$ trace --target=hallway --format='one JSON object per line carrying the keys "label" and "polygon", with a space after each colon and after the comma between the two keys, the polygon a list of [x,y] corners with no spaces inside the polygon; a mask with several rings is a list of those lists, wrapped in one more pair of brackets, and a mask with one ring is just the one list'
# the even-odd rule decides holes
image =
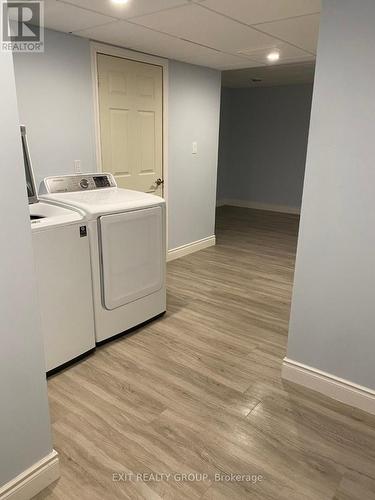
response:
{"label": "hallway", "polygon": [[[280,380],[282,359],[285,355],[294,263],[299,216],[228,207],[218,208],[217,227],[217,245],[168,264],[168,310],[165,316],[132,333],[100,347],[92,356],[50,379],[48,383],[53,426],[54,447],[59,452],[61,463],[61,479],[36,498],[40,499],[98,500],[127,498],[208,499],[343,500],[347,498],[362,500],[375,498],[375,418]],[[126,476],[113,473],[172,474],[172,478],[161,481],[124,480]],[[198,481],[173,480],[176,473],[208,474]],[[244,474],[243,480],[218,480],[216,474]]]}

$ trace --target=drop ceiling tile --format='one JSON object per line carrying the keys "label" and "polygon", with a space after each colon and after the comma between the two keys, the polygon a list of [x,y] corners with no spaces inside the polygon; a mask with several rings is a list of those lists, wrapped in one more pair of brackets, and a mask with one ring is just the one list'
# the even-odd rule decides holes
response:
{"label": "drop ceiling tile", "polygon": [[123,47],[146,52],[158,55],[162,57],[170,57],[175,53],[182,56],[189,53],[192,44],[152,30],[124,21],[117,21],[109,25],[96,27],[78,32],[77,34],[81,36],[104,42],[114,44]]}
{"label": "drop ceiling tile", "polygon": [[255,48],[261,48],[272,43],[272,38],[251,28],[201,7],[197,4],[190,4],[179,8],[167,10],[157,13],[134,18],[132,21],[138,24],[181,38],[208,46],[217,49],[228,52],[234,52],[242,48],[251,46]]}
{"label": "drop ceiling tile", "polygon": [[265,23],[257,25],[257,29],[260,29],[261,31],[291,43],[305,50],[316,53],[319,29],[319,24],[320,14],[314,14],[269,23]]}
{"label": "drop ceiling tile", "polygon": [[298,16],[320,12],[320,0],[234,0],[230,1],[226,0],[202,0],[200,4],[220,13],[247,24],[253,24],[278,20],[290,17]]}
{"label": "drop ceiling tile", "polygon": [[200,54],[195,56],[191,61],[194,65],[195,64],[206,66],[222,70],[236,69],[243,68],[251,68],[259,66],[263,64],[250,60],[250,59],[220,52],[212,51],[208,52],[203,52]]}
{"label": "drop ceiling tile", "polygon": [[44,0],[45,26],[58,31],[70,32],[94,26],[106,24],[113,21],[113,18],[65,4],[55,0]]}
{"label": "drop ceiling tile", "polygon": [[[305,61],[314,59],[314,56],[309,53],[291,45],[275,40],[275,43],[267,48],[259,49],[253,49],[252,47],[238,51],[238,55],[245,56],[250,58],[254,61],[260,63],[274,66],[290,62]],[[267,55],[272,51],[277,51],[281,55],[279,60],[271,64],[267,59]]]}
{"label": "drop ceiling tile", "polygon": [[91,29],[84,30],[77,33],[81,36],[112,44],[168,58],[219,69],[223,69],[254,66],[254,64],[245,57],[220,53],[214,50],[182,40],[124,21],[117,21],[108,25],[95,27]]}
{"label": "drop ceiling tile", "polygon": [[174,7],[177,7],[189,3],[189,0],[129,0],[129,2],[123,5],[114,3],[109,0],[57,0],[63,3],[78,6],[93,11],[118,18],[123,19],[147,14]]}

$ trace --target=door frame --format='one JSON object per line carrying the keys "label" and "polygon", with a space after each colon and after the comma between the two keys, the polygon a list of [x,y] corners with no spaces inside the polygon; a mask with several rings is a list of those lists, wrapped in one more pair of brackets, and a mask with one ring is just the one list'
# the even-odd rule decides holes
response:
{"label": "door frame", "polygon": [[162,126],[162,178],[164,179],[163,188],[163,197],[166,201],[166,206],[167,220],[168,222],[168,86],[169,79],[168,72],[168,59],[163,58],[108,44],[90,41],[91,61],[92,80],[93,88],[94,111],[96,154],[96,161],[97,171],[102,172],[100,129],[99,104],[98,79],[97,55],[102,54],[154,65],[162,67],[162,74],[163,78],[162,87],[163,91]]}

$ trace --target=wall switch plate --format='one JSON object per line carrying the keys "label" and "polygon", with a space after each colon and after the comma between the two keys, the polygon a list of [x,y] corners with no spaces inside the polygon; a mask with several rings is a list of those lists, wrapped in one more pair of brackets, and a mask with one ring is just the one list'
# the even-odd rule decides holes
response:
{"label": "wall switch plate", "polygon": [[198,152],[198,146],[196,141],[195,141],[193,142],[192,143],[192,154],[197,154]]}
{"label": "wall switch plate", "polygon": [[81,166],[81,160],[74,160],[74,170],[76,174],[82,173]]}

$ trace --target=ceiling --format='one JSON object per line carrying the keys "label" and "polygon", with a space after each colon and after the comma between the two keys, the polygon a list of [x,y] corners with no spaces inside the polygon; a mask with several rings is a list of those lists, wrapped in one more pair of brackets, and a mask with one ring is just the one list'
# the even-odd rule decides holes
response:
{"label": "ceiling", "polygon": [[268,68],[266,56],[271,50],[276,49],[280,52],[280,59],[276,64],[294,64],[298,62],[313,62],[315,58],[319,22],[320,0],[130,0],[124,5],[116,4],[110,0],[45,0],[45,26],[52,29],[169,58],[223,70],[230,70],[242,68]]}
{"label": "ceiling", "polygon": [[275,65],[263,66],[255,68],[248,68],[223,71],[222,76],[222,85],[225,87],[237,88],[254,87],[277,86],[281,85],[302,84],[312,83],[314,81],[315,61],[308,62],[292,63]]}

